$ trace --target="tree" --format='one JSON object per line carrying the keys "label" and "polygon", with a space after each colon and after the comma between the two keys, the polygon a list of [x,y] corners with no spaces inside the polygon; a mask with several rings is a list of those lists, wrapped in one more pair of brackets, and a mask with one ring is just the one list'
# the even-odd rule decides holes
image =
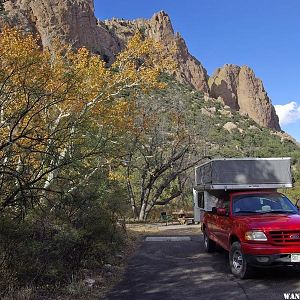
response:
{"label": "tree", "polygon": [[164,205],[184,194],[186,182],[189,182],[191,169],[200,161],[205,157],[197,151],[198,146],[196,140],[198,134],[193,129],[193,124],[189,122],[188,115],[193,111],[188,111],[186,105],[173,89],[172,98],[168,93],[167,97],[161,97],[157,92],[147,97],[141,95],[136,103],[136,114],[133,119],[135,131],[131,135],[131,141],[128,145],[128,151],[124,160],[124,180],[126,181],[132,209],[135,218],[144,221],[153,207],[157,205]]}
{"label": "tree", "polygon": [[[132,129],[132,121],[129,113],[134,107],[135,90],[138,89],[144,92],[163,87],[158,77],[162,69],[167,67],[167,59],[160,59],[160,45],[150,40],[144,40],[138,33],[129,41],[128,45],[110,68],[106,68],[104,63],[98,56],[92,55],[84,48],[74,52],[66,46],[56,46],[53,51],[40,49],[38,41],[33,35],[23,33],[17,29],[5,28],[0,35],[0,162],[0,211],[13,206],[15,214],[25,214],[27,209],[53,199],[54,195],[74,192],[79,187],[87,185],[91,177],[98,172],[106,172],[111,160],[120,155],[121,151],[118,141],[126,131]],[[131,95],[125,99],[124,94]]]}
{"label": "tree", "polygon": [[2,12],[3,14],[4,8],[4,4],[5,0],[0,0],[0,16]]}

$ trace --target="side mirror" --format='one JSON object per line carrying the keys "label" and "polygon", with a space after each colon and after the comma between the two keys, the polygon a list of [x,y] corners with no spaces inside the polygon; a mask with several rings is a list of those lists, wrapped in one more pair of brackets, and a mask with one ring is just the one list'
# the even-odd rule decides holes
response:
{"label": "side mirror", "polygon": [[227,209],[225,208],[218,208],[216,209],[217,211],[217,215],[223,216],[227,215]]}

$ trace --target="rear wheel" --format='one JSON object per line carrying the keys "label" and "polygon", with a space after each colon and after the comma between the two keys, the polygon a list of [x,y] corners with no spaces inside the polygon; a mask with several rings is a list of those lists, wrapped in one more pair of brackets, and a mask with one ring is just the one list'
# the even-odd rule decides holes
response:
{"label": "rear wheel", "polygon": [[204,238],[204,245],[205,251],[209,253],[214,251],[216,246],[215,242],[209,238],[205,230],[203,234]]}
{"label": "rear wheel", "polygon": [[239,242],[234,242],[231,246],[231,248],[229,254],[229,261],[232,274],[241,279],[245,279],[251,277],[251,276],[253,272],[253,267],[248,264],[242,251],[241,246]]}

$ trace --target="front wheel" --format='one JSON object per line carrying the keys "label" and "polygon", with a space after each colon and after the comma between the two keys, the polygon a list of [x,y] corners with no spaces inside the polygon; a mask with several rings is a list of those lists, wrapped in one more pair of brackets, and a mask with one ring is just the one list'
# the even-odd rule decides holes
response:
{"label": "front wheel", "polygon": [[241,244],[238,242],[234,242],[231,246],[229,254],[229,261],[232,274],[241,279],[245,279],[251,277],[253,271],[253,267],[250,266],[247,262],[241,248]]}
{"label": "front wheel", "polygon": [[215,242],[209,238],[205,230],[203,234],[204,238],[204,245],[205,251],[209,253],[214,251],[216,246]]}

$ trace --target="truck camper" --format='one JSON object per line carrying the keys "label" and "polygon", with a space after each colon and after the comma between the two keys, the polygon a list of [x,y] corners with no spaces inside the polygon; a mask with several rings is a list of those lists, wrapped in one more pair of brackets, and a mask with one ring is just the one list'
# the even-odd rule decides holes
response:
{"label": "truck camper", "polygon": [[231,271],[236,277],[243,278],[250,277],[254,268],[278,265],[289,265],[298,267],[300,263],[300,217],[298,209],[287,197],[278,191],[279,188],[292,188],[292,182],[290,164],[290,158],[233,158],[229,159],[215,159],[195,168],[194,207],[194,216],[196,223],[201,221],[205,251],[213,252],[217,244],[229,252],[229,262]]}

